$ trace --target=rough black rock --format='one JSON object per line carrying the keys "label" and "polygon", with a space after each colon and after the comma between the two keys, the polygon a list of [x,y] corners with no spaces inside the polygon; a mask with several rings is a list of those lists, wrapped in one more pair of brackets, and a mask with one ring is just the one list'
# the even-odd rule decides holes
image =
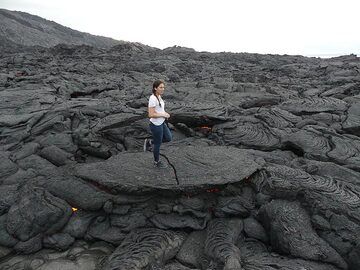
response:
{"label": "rough black rock", "polygon": [[[189,48],[173,47],[162,50],[138,44],[127,43],[104,49],[87,46],[59,45],[52,48],[4,46],[13,42],[6,39],[0,49],[0,269],[139,269],[267,269],[360,270],[360,141],[359,137],[360,59],[354,55],[325,59],[294,56],[197,52]],[[166,83],[164,98],[174,139],[171,143],[162,145],[161,158],[169,167],[158,171],[152,164],[152,154],[141,151],[144,139],[150,137],[146,108],[153,80],[158,78],[164,79]]]}

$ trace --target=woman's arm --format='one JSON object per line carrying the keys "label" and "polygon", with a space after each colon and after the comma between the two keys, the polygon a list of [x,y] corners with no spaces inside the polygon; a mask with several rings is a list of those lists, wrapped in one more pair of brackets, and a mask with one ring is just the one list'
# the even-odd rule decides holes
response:
{"label": "woman's arm", "polygon": [[159,113],[155,112],[155,107],[148,107],[148,117],[151,118],[158,118],[162,117],[169,118],[170,116],[167,112],[161,113]]}

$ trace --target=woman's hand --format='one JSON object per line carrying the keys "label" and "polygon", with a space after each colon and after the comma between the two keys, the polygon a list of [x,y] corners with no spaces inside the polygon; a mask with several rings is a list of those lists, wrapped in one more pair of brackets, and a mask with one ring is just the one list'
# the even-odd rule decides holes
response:
{"label": "woman's hand", "polygon": [[166,111],[164,114],[165,119],[166,118],[170,118],[170,113],[169,115]]}

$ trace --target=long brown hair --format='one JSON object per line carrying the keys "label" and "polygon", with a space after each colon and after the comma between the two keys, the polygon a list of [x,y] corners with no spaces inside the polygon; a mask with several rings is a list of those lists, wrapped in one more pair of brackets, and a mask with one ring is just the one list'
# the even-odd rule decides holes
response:
{"label": "long brown hair", "polygon": [[162,84],[166,85],[165,84],[164,81],[160,80],[155,80],[153,84],[153,86],[152,91],[155,96],[158,100],[160,106],[161,108],[161,104],[159,99],[157,95],[156,94],[156,88],[160,86]]}

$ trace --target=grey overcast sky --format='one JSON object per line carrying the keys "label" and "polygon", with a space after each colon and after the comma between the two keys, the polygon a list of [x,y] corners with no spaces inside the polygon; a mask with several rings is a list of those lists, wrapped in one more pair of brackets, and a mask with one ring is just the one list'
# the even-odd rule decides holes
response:
{"label": "grey overcast sky", "polygon": [[160,48],[164,48],[176,45],[193,48],[198,51],[222,52],[223,51],[279,54],[298,54],[310,56],[333,56],[353,53],[360,56],[360,37],[359,33],[360,19],[360,0],[354,0],[104,0],[100,1],[86,0],[0,0],[0,8],[27,12],[48,19],[77,30],[127,41],[138,42]]}

